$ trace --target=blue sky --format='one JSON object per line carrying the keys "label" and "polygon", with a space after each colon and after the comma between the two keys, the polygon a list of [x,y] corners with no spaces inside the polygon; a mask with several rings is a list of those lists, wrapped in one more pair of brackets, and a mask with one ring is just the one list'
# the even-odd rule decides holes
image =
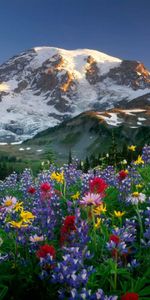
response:
{"label": "blue sky", "polygon": [[124,59],[132,59],[142,61],[150,70],[150,0],[0,0],[0,63],[17,54],[25,50],[35,46],[53,46],[68,49],[86,48],[93,49]]}

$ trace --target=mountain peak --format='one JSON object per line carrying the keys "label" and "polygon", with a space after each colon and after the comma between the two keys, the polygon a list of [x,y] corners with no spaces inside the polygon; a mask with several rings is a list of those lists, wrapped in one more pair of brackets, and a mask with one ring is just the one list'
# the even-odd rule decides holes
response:
{"label": "mountain peak", "polygon": [[95,50],[87,49],[66,50],[64,49],[52,47],[47,47],[43,46],[45,47],[37,47],[33,48],[37,55],[36,60],[39,60],[40,65],[42,63],[46,60],[50,60],[54,58],[54,57],[58,55],[62,57],[66,62],[66,66],[68,70],[73,71],[75,70],[81,72],[83,71],[87,62],[88,57],[91,56],[97,63],[98,64],[103,64],[99,67],[101,67],[101,72],[103,73],[107,73],[110,68],[113,67],[117,66],[121,63],[120,59]]}
{"label": "mountain peak", "polygon": [[6,138],[11,141],[16,141],[23,140],[34,135],[38,132],[61,122],[66,119],[73,117],[85,111],[110,109],[124,103],[130,103],[138,97],[146,97],[145,102],[149,104],[149,96],[145,96],[150,93],[150,74],[143,64],[135,61],[122,60],[98,51],[87,49],[67,50],[54,47],[36,47],[22,53],[12,58],[0,66],[0,140],[2,141]]}

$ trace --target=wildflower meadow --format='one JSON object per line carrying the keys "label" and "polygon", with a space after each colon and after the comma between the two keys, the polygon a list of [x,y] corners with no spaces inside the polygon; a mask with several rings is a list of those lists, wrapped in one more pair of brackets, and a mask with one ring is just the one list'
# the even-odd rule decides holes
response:
{"label": "wildflower meadow", "polygon": [[[0,183],[0,300],[5,299],[13,300],[36,299],[46,300],[51,299],[61,299],[78,300],[82,299],[101,300],[139,300],[150,299],[150,270],[149,266],[150,256],[150,146],[145,146],[139,156],[128,165],[125,156],[123,161],[116,166],[110,165],[85,172],[77,168],[76,161],[70,164],[66,164],[61,167],[51,164],[49,168],[42,171],[35,177],[30,169],[25,169],[21,175],[14,172]],[[130,145],[129,151],[136,151],[136,146]]]}

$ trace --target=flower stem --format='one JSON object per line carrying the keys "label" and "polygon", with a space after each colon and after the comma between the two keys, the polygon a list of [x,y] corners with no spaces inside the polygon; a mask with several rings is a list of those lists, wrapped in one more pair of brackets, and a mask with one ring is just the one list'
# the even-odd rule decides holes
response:
{"label": "flower stem", "polygon": [[117,288],[117,257],[118,259],[117,255],[117,251],[115,254],[115,267],[114,280],[114,287],[116,291]]}
{"label": "flower stem", "polygon": [[141,217],[138,206],[137,205],[135,210],[138,217],[139,224],[140,228],[140,246],[141,244],[141,240],[143,237],[143,226]]}
{"label": "flower stem", "polygon": [[95,218],[93,209],[93,205],[91,208],[91,210],[92,220],[94,232],[94,241],[96,252],[97,250],[97,242],[96,233],[95,222]]}

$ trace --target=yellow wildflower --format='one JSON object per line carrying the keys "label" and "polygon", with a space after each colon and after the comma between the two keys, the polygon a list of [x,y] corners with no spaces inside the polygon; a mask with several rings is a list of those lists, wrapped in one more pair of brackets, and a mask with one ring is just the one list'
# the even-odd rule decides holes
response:
{"label": "yellow wildflower", "polygon": [[23,224],[23,221],[17,221],[19,222],[13,221],[12,221],[8,223],[12,225],[11,226],[16,228],[27,227],[28,225],[27,224]]}
{"label": "yellow wildflower", "polygon": [[144,162],[142,158],[143,157],[139,155],[137,160],[133,162],[135,163],[133,164],[139,165],[140,164],[144,164]]}
{"label": "yellow wildflower", "polygon": [[137,184],[136,187],[138,189],[140,189],[144,186],[141,184]]}
{"label": "yellow wildflower", "polygon": [[64,171],[60,172],[62,173],[57,172],[53,172],[50,177],[52,180],[55,180],[59,183],[63,184],[64,182]]}
{"label": "yellow wildflower", "polygon": [[79,198],[80,194],[81,193],[77,192],[75,194],[70,197],[74,200],[80,199]]}
{"label": "yellow wildflower", "polygon": [[107,211],[106,206],[106,205],[102,203],[103,204],[101,204],[94,209],[93,211],[95,215],[99,215],[106,212]]}
{"label": "yellow wildflower", "polygon": [[95,223],[95,227],[96,229],[100,227],[101,221],[102,221],[101,218],[97,218],[97,222]]}
{"label": "yellow wildflower", "polygon": [[31,223],[31,221],[30,220],[35,218],[35,217],[31,212],[27,211],[21,211],[20,216],[21,217],[23,222],[27,223]]}
{"label": "yellow wildflower", "polygon": [[114,214],[115,216],[119,218],[121,218],[125,213],[126,212],[116,211],[115,209]]}
{"label": "yellow wildflower", "polygon": [[14,211],[18,212],[19,210],[23,210],[23,205],[22,207],[23,202],[17,202],[14,207]]}
{"label": "yellow wildflower", "polygon": [[136,146],[134,145],[132,145],[128,147],[128,151],[129,150],[134,152],[136,150]]}
{"label": "yellow wildflower", "polygon": [[13,203],[11,199],[9,199],[5,201],[5,206],[8,207],[12,205]]}
{"label": "yellow wildflower", "polygon": [[132,196],[137,197],[139,196],[139,192],[136,191],[132,193]]}

